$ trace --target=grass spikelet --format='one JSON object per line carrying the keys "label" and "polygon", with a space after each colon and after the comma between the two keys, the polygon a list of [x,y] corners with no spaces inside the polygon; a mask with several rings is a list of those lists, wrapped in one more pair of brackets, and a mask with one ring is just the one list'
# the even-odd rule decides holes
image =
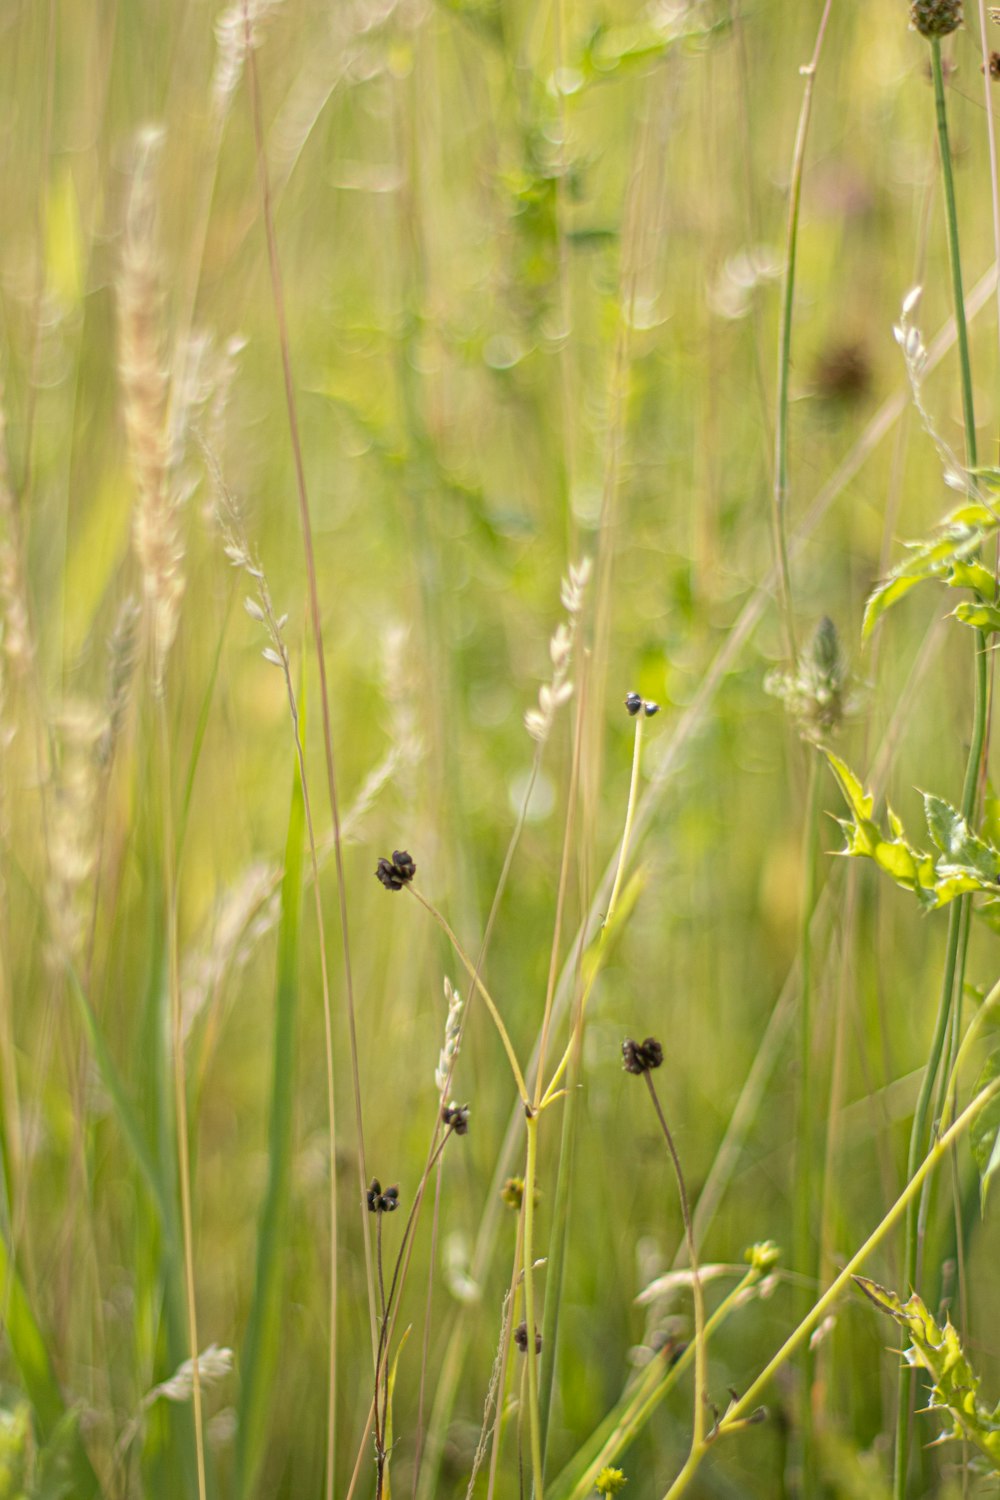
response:
{"label": "grass spikelet", "polygon": [[78,700],[65,703],[53,726],[60,749],[58,769],[55,775],[50,810],[50,865],[47,895],[52,936],[59,958],[80,959],[87,926],[87,892],[97,864],[97,843],[94,815],[97,788],[98,752],[107,725],[94,706]]}
{"label": "grass spikelet", "polygon": [[176,499],[170,488],[170,446],[168,430],[168,385],[161,333],[161,298],[154,170],[162,135],[150,127],[139,137],[127,209],[118,294],[119,371],[130,460],[136,492],[133,542],[143,581],[155,691],[162,692],[165,661],[175,637],[184,587],[183,550]]}
{"label": "grass spikelet", "polygon": [[17,512],[10,476],[6,439],[6,414],[3,383],[0,378],[0,644],[4,656],[17,676],[23,674],[30,665],[34,654],[21,552]]}
{"label": "grass spikelet", "polygon": [[577,628],[583,608],[586,588],[591,572],[590,558],[585,558],[577,565],[571,564],[561,586],[561,601],[567,614],[567,620],[560,623],[550,640],[549,651],[553,670],[551,680],[540,687],[537,707],[526,711],[525,726],[536,743],[544,744],[549,738],[557,709],[570,699],[574,687],[568,675]]}

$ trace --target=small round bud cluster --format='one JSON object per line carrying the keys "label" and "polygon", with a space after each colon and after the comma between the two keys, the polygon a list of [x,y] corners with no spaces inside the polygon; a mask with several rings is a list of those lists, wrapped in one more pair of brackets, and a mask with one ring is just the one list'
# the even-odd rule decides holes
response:
{"label": "small round bud cluster", "polygon": [[470,1109],[468,1104],[458,1105],[453,1101],[442,1109],[441,1116],[443,1123],[451,1128],[454,1134],[462,1136],[468,1134]]}
{"label": "small round bud cluster", "polygon": [[912,0],[910,9],[911,27],[927,39],[939,39],[950,34],[962,24],[963,18],[962,0]]}
{"label": "small round bud cluster", "polygon": [[397,850],[393,852],[391,861],[383,857],[379,859],[375,872],[377,878],[387,890],[399,891],[414,878],[416,866],[410,854],[405,851]]}
{"label": "small round bud cluster", "polygon": [[601,1496],[613,1496],[619,1494],[628,1482],[622,1471],[616,1468],[606,1467],[598,1473],[595,1483],[597,1494]]}
{"label": "small round bud cluster", "polygon": [[[523,1177],[509,1177],[505,1182],[500,1191],[501,1199],[507,1207],[517,1211],[521,1209],[523,1202],[525,1185]],[[536,1206],[540,1199],[540,1193],[537,1187],[534,1192],[534,1199]]]}
{"label": "small round bud cluster", "polygon": [[640,710],[644,711],[646,717],[651,717],[660,711],[660,705],[652,700],[644,700],[636,691],[630,691],[624,700],[627,711],[631,717],[636,717]]}
{"label": "small round bud cluster", "polygon": [[396,1184],[383,1190],[378,1179],[373,1177],[366,1195],[368,1210],[374,1213],[391,1213],[399,1207],[399,1189]]}
{"label": "small round bud cluster", "polygon": [[752,1244],[744,1253],[744,1260],[750,1265],[752,1269],[763,1274],[767,1274],[774,1270],[780,1259],[781,1251],[774,1241],[768,1240]]}
{"label": "small round bud cluster", "polygon": [[637,1076],[660,1067],[663,1061],[663,1050],[661,1044],[650,1036],[641,1044],[627,1037],[622,1044],[623,1067],[626,1072]]}
{"label": "small round bud cluster", "polygon": [[[513,1336],[515,1344],[521,1353],[526,1353],[528,1348],[527,1322],[523,1321],[515,1328]],[[534,1339],[536,1354],[540,1354],[542,1346],[541,1334],[536,1329]]]}

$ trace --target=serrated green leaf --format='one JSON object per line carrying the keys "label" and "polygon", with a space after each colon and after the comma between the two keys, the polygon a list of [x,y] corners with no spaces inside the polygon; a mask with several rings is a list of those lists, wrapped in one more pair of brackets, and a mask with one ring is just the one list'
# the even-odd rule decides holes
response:
{"label": "serrated green leaf", "polygon": [[939,866],[939,874],[946,875],[961,873],[968,874],[990,885],[994,883],[1000,870],[1000,851],[971,831],[964,816],[946,801],[932,794],[924,794],[924,806],[928,829],[936,845],[947,858],[947,866],[942,862]]}
{"label": "serrated green leaf", "polygon": [[941,1328],[915,1292],[904,1304],[897,1294],[867,1279],[855,1276],[854,1281],[876,1307],[893,1318],[909,1336],[912,1345],[903,1354],[907,1363],[925,1370],[934,1382],[929,1407],[951,1418],[951,1426],[942,1436],[942,1440],[955,1439],[972,1442],[988,1457],[996,1472],[1000,1472],[1000,1429],[995,1412],[991,1413],[978,1398],[980,1380],[967,1359],[958,1334],[948,1319]]}
{"label": "serrated green leaf", "polygon": [[844,760],[825,747],[823,751],[856,819],[870,820],[874,805],[872,796],[865,794],[859,778],[853,773]]}
{"label": "serrated green leaf", "polygon": [[977,578],[985,584],[988,579],[987,598],[993,598],[996,592],[989,574],[975,557],[986,538],[997,529],[1000,520],[987,505],[974,501],[959,506],[945,517],[933,537],[906,544],[907,555],[872,592],[866,604],[861,637],[866,640],[883,614],[919,582],[937,579],[956,586],[978,587]]}
{"label": "serrated green leaf", "polygon": [[878,585],[867,600],[863,616],[862,631],[862,640],[867,641],[878,621],[887,610],[921,581],[921,576],[889,578],[882,584]]}
{"label": "serrated green leaf", "polygon": [[962,623],[981,631],[988,633],[1000,631],[1000,610],[994,605],[986,603],[962,602],[951,614]]}
{"label": "serrated green leaf", "polygon": [[[1000,1164],[1000,1094],[983,1107],[970,1127],[970,1144],[980,1177],[980,1190],[981,1210],[984,1215],[991,1181]],[[996,1049],[988,1058],[977,1081],[975,1091],[976,1095],[1000,1074],[1000,1049]]]}
{"label": "serrated green leaf", "polygon": [[953,563],[951,574],[947,581],[950,587],[967,588],[981,595],[984,600],[994,601],[996,593],[996,580],[994,574],[980,562],[958,560]]}

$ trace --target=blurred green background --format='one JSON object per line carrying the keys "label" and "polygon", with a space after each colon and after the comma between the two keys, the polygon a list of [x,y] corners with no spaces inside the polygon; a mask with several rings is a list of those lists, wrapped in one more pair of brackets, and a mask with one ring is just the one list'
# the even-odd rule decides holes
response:
{"label": "blurred green background", "polygon": [[[464,977],[427,914],[371,879],[379,855],[410,849],[422,888],[476,953],[533,760],[523,718],[546,679],[568,563],[596,559],[582,638],[592,647],[582,784],[561,958],[622,835],[633,739],[621,699],[633,687],[663,705],[646,734],[647,819],[633,854],[644,888],[590,1002],[550,1460],[555,1474],[617,1400],[651,1324],[633,1299],[682,1242],[676,1192],[644,1090],[620,1069],[621,1037],[658,1035],[668,1055],[657,1080],[696,1199],[783,991],[776,1043],[701,1252],[730,1264],[756,1239],[789,1245],[795,1105],[794,1007],[808,754],[763,680],[785,655],[771,584],[771,482],[780,285],[793,143],[819,4],[464,0],[287,0],[260,21],[256,62],[316,550],[342,805],[368,1169],[412,1196],[433,1130],[445,976]],[[195,423],[241,503],[308,700],[307,760],[320,844],[330,827],[301,535],[246,77],[226,78],[207,0],[6,0],[0,13],[0,333],[6,442],[0,974],[4,1012],[4,1227],[61,1389],[109,1495],[192,1493],[161,1455],[187,1443],[186,1408],[156,1407],[123,1462],[114,1456],[147,1391],[175,1369],[162,1319],[161,1243],[58,960],[58,912],[79,911],[77,965],[152,1150],[165,1152],[156,1064],[164,971],[159,803],[148,680],[138,671],[126,728],[103,780],[91,754],[106,691],[106,646],[122,599],[141,588],[130,542],[134,500],[115,347],[122,232],[138,131],[154,123],[164,359],[194,382]],[[901,3],[832,7],[805,162],[791,373],[791,532],[823,501],[792,565],[797,632],[806,642],[823,614],[837,621],[855,680],[842,753],[917,828],[921,787],[958,801],[971,711],[970,642],[954,627],[927,635],[944,610],[939,594],[915,590],[861,653],[864,599],[905,537],[922,535],[950,507],[937,454],[910,407],[892,327],[911,285],[926,287],[916,317],[930,343],[951,307],[927,55]],[[188,1047],[200,1339],[241,1351],[250,1303],[268,1147],[277,918],[274,905],[296,768],[284,687],[226,556],[197,440],[183,464],[184,597],[165,690],[174,803],[192,786],[179,880],[179,933]],[[822,854],[815,934],[817,1139],[823,1141],[838,1023],[845,1065],[829,1205],[831,1270],[859,1244],[901,1188],[909,1119],[932,1025],[945,928],[895,889]],[[430,1325],[426,1410],[453,1336],[462,1356],[433,1495],[464,1495],[510,1276],[516,1217],[505,1210],[473,1291],[462,1294],[516,1096],[486,1011],[474,1004],[454,1080],[474,1124],[445,1154]],[[300,1497],[323,1493],[329,1156],[316,926],[306,893],[293,1095],[294,1132],[277,1357],[256,1494]],[[485,962],[487,982],[525,1059],[542,1018],[570,772],[573,705],[559,713]],[[824,1494],[876,1497],[888,1468],[895,1374],[892,1332],[858,1299],[844,1306],[820,1354]],[[366,1424],[371,1378],[334,862],[321,879],[333,984],[340,1171],[338,1495],[345,1495]],[[984,85],[975,15],[950,45],[949,100],[967,289],[993,265]],[[771,1421],[715,1451],[691,1491],[698,1496],[785,1495],[795,1388],[774,1389]],[[787,1282],[729,1322],[712,1347],[712,1399],[746,1386],[794,1322],[796,1290]],[[994,1222],[968,1215],[961,1326],[986,1390],[1000,1394]],[[421,1220],[400,1325],[415,1324],[396,1377],[394,1486],[410,1493],[430,1249],[430,1213]],[[621,1460],[634,1498],[660,1496],[684,1459],[691,1411],[685,1380]],[[996,307],[984,296],[971,330],[982,454],[992,462],[998,424]],[[206,1393],[212,1491],[230,1495],[238,1368]],[[960,452],[960,400],[953,350],[927,378],[926,403]],[[951,1236],[948,1183],[931,1215],[927,1301],[936,1307]],[[542,1132],[540,1235],[544,1241],[560,1144],[555,1113]],[[923,1454],[922,1494],[948,1494],[960,1452]],[[505,1434],[497,1493],[519,1494],[516,1415]],[[19,559],[35,654],[19,652],[9,616],[18,588]],[[7,1344],[0,1351],[3,1404],[12,1414],[27,1383]],[[975,928],[968,980],[993,983],[992,933]],[[897,1245],[869,1273],[895,1286]],[[824,808],[844,811],[825,771]]]}

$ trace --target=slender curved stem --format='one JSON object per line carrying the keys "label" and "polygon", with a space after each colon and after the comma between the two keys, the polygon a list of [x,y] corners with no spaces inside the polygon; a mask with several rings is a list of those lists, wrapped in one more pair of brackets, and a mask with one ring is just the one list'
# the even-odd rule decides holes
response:
{"label": "slender curved stem", "polygon": [[775,435],[774,492],[773,515],[775,562],[778,572],[788,654],[793,664],[797,656],[787,540],[788,456],[788,423],[791,344],[797,251],[797,243],[805,149],[810,119],[815,76],[827,27],[832,0],[825,0],[811,62],[801,69],[805,82],[793,153],[779,340],[778,393]]}
{"label": "slender curved stem", "polygon": [[536,1325],[533,1269],[535,1192],[537,1173],[537,1158],[538,1114],[528,1109],[526,1113],[527,1143],[524,1189],[524,1245],[523,1249],[524,1297],[527,1342],[526,1347],[528,1390],[529,1437],[534,1494],[534,1500],[544,1500],[544,1487],[539,1410],[539,1356],[535,1343]]}
{"label": "slender curved stem", "polygon": [[915,1202],[925,1181],[982,1110],[1000,1093],[1000,1078],[996,1078],[980,1091],[955,1122],[934,1144],[894,1204],[859,1249],[741,1397],[732,1404],[714,1431],[689,1458],[683,1469],[665,1494],[664,1500],[677,1500],[686,1490],[713,1441],[745,1426],[775,1375],[802,1346],[850,1285],[853,1276],[903,1218],[909,1206]]}
{"label": "slender curved stem", "polygon": [[[940,42],[934,38],[930,43],[933,84],[945,206],[945,214],[960,370],[967,461],[971,469],[977,465],[977,454],[970,357],[962,280],[957,211],[948,132]],[[951,1026],[955,996],[961,992],[969,932],[967,917],[968,895],[951,904],[942,985],[928,1060],[915,1110],[909,1146],[907,1169],[910,1177],[926,1144],[931,1103],[944,1049]],[[962,812],[968,821],[974,818],[987,725],[988,670],[984,636],[976,634],[974,718],[962,796]],[[913,1373],[905,1366],[900,1373],[897,1400],[897,1424],[893,1480],[893,1500],[905,1500],[909,1459]],[[909,1289],[916,1281],[921,1238],[918,1205],[914,1201],[906,1214],[903,1286]]]}
{"label": "slender curved stem", "polygon": [[650,1073],[646,1071],[643,1075],[669,1151],[677,1183],[691,1274],[695,1321],[695,1381],[693,1427],[690,1454],[695,1454],[703,1444],[705,1415],[707,1399],[707,1350],[704,1296],[694,1238],[687,1190],[680,1160]]}
{"label": "slender curved stem", "polygon": [[[631,842],[640,781],[642,742],[642,730],[645,714],[641,710],[635,721],[635,734],[631,775],[625,822],[608,907],[600,933],[598,951],[603,945],[612,925],[622,885]],[[571,1035],[563,1054],[538,1104],[538,1109],[543,1110],[552,1102],[562,1078],[570,1062],[575,1038]],[[599,964],[595,963],[587,980],[580,1005],[581,1018],[599,970]]]}
{"label": "slender curved stem", "polygon": [[404,888],[425,908],[445,933],[487,1007],[506,1052],[522,1103],[527,1107],[530,1103],[530,1098],[521,1068],[504,1023],[497,1007],[481,979],[476,966],[472,963],[451,927],[436,907],[411,885],[407,884]]}

